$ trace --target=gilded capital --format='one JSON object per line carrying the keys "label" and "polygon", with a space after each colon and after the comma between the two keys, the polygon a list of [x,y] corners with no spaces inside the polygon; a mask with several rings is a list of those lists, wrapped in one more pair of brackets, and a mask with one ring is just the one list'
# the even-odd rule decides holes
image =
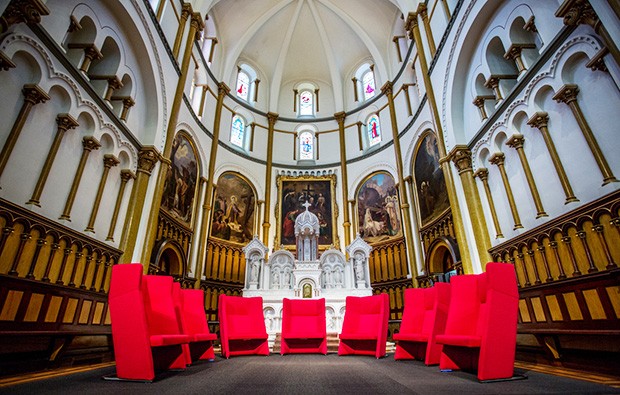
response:
{"label": "gilded capital", "polygon": [[524,144],[524,137],[522,134],[516,133],[510,137],[506,143],[507,146],[517,149],[522,149]]}
{"label": "gilded capital", "polygon": [[410,32],[410,35],[413,29],[418,27],[417,13],[415,12],[409,12],[406,21],[405,26],[406,30]]}
{"label": "gilded capital", "polygon": [[565,0],[564,2],[556,12],[555,15],[563,18],[563,23],[568,26],[575,26],[579,24],[587,24],[594,28],[596,28],[600,21],[596,13],[592,8],[588,0]]}
{"label": "gilded capital", "polygon": [[127,182],[131,179],[135,179],[136,177],[135,173],[128,169],[122,169],[120,175],[122,183],[123,182]]}
{"label": "gilded capital", "polygon": [[138,157],[138,172],[143,172],[150,176],[151,172],[155,166],[158,161],[160,156],[156,148],[152,146],[144,146],[139,152]]}
{"label": "gilded capital", "polygon": [[108,168],[117,166],[120,162],[118,158],[112,154],[105,154],[103,159],[104,165],[104,167]]}
{"label": "gilded capital", "polygon": [[539,128],[537,129],[546,128],[548,125],[549,117],[547,112],[536,112],[527,122],[528,125],[534,128]]}
{"label": "gilded capital", "polygon": [[339,113],[335,113],[334,116],[339,125],[339,126],[343,124],[346,117],[346,113],[344,112],[337,112]]}
{"label": "gilded capital", "polygon": [[185,21],[188,19],[190,14],[192,14],[193,10],[191,4],[189,3],[185,3],[185,1],[182,5],[181,15],[181,19]]}
{"label": "gilded capital", "polygon": [[558,102],[562,102],[568,104],[575,101],[579,92],[578,86],[574,84],[564,84],[559,90],[553,97],[553,101],[554,100]]}
{"label": "gilded capital", "polygon": [[48,8],[42,0],[11,0],[0,18],[0,33],[4,33],[13,25],[19,23],[38,24],[41,20],[41,16],[49,15],[50,12]]}
{"label": "gilded capital", "polygon": [[488,180],[488,173],[489,175],[488,169],[484,168],[480,168],[474,173],[474,177],[476,177],[480,178],[480,180],[484,182]]}
{"label": "gilded capital", "polygon": [[58,126],[58,129],[64,131],[72,129],[80,125],[79,124],[71,115],[70,115],[66,113],[62,113],[57,115],[56,122]]}
{"label": "gilded capital", "polygon": [[472,165],[471,150],[465,145],[456,145],[452,150],[449,155],[455,166],[459,172],[459,174],[464,173],[462,172],[472,171]]}
{"label": "gilded capital", "polygon": [[489,161],[490,163],[498,166],[502,166],[503,165],[505,160],[505,156],[504,153],[500,152],[496,152],[498,153],[494,153],[489,159]]}
{"label": "gilded capital", "polygon": [[427,10],[427,5],[424,3],[420,3],[417,8],[416,12],[423,20],[427,18],[428,17]]}
{"label": "gilded capital", "polygon": [[192,27],[196,29],[196,33],[194,39],[197,40],[200,38],[201,34],[205,27],[205,23],[200,13],[196,12],[195,11],[192,15],[191,22],[190,22]]}
{"label": "gilded capital", "polygon": [[277,113],[269,112],[267,115],[269,126],[270,130],[271,129],[274,127],[275,123],[278,119],[279,118],[279,114]]}
{"label": "gilded capital", "polygon": [[219,82],[218,85],[218,100],[220,100],[230,92],[230,88],[223,82]]}
{"label": "gilded capital", "polygon": [[499,85],[500,78],[498,76],[492,75],[487,79],[487,80],[484,85],[485,85],[485,87],[493,89],[497,88]]}
{"label": "gilded capital", "polygon": [[381,92],[389,96],[391,96],[393,92],[393,84],[391,81],[387,81],[381,88]]}
{"label": "gilded capital", "polygon": [[485,98],[486,97],[480,96],[476,96],[472,102],[476,107],[481,108],[484,106]]}
{"label": "gilded capital", "polygon": [[45,102],[50,99],[48,94],[42,90],[42,88],[35,84],[27,84],[23,86],[22,92],[25,97],[25,101],[33,105]]}
{"label": "gilded capital", "polygon": [[82,143],[84,151],[90,151],[99,149],[101,146],[100,142],[95,138],[92,136],[85,136],[82,141]]}

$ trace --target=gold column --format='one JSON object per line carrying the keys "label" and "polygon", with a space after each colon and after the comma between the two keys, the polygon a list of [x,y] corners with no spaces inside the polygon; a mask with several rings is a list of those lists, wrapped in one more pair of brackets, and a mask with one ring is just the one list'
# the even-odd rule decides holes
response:
{"label": "gold column", "polygon": [[357,219],[356,204],[356,200],[354,199],[348,201],[350,206],[350,214],[351,230],[353,231],[357,228],[357,232],[353,232],[354,238],[355,239],[359,233],[359,225],[357,224],[358,218]]}
{"label": "gold column", "polygon": [[[119,249],[123,250],[123,254],[119,259],[119,263],[130,262],[133,258],[137,240],[137,235],[140,227],[145,225],[141,222],[144,205],[144,198],[146,194],[148,186],[148,182],[152,171],[159,159],[159,153],[153,146],[145,146],[140,151],[138,155],[138,165],[136,177],[133,183],[132,190],[128,206],[120,242]],[[148,269],[148,262],[143,263],[145,270]]]}
{"label": "gold column", "polygon": [[514,61],[517,67],[518,73],[520,74],[524,73],[527,69],[523,61],[522,56],[522,49],[532,49],[536,48],[535,44],[512,44],[508,49],[504,55],[505,59]]}
{"label": "gold column", "polygon": [[0,153],[0,176],[2,175],[9,158],[22,130],[25,123],[33,106],[39,103],[44,103],[51,98],[36,84],[25,84],[22,90],[24,97],[24,102],[9,134]]}
{"label": "gold column", "polygon": [[[440,162],[445,180],[452,214],[454,221],[455,232],[463,265],[464,273],[474,273],[469,249],[466,237],[462,216],[459,205],[456,192],[455,182],[452,175],[444,141],[444,133],[441,124],[438,108],[429,74],[428,66],[425,54],[422,47],[422,41],[417,19],[417,14],[413,13],[408,14],[406,26],[418,49],[418,56],[430,110],[433,118],[433,122],[437,136],[438,149],[440,156]],[[479,229],[478,232],[486,232],[486,229]]]}
{"label": "gold column", "polygon": [[41,16],[49,15],[50,11],[42,0],[14,0],[9,2],[0,19],[0,35],[5,34],[12,25],[20,23],[37,24],[41,22]]}
{"label": "gold column", "polygon": [[99,149],[101,145],[98,140],[91,136],[83,137],[82,145],[83,147],[82,155],[69,192],[63,212],[59,219],[70,221],[70,214],[84,170],[86,162],[91,151]]}
{"label": "gold column", "polygon": [[357,82],[358,81],[356,77],[353,77],[352,80],[354,92],[354,100],[355,102],[359,101],[358,93]]}
{"label": "gold column", "polygon": [[585,139],[603,176],[603,186],[611,182],[618,182],[607,162],[590,127],[583,114],[577,101],[577,95],[579,92],[577,85],[571,84],[567,84],[562,86],[559,90],[553,97],[554,100],[558,102],[562,102],[568,105],[577,121]]}
{"label": "gold column", "polygon": [[58,115],[56,119],[57,127],[57,131],[40,174],[31,198],[26,204],[33,204],[40,207],[40,198],[53,164],[65,132],[78,126],[80,124],[71,115],[64,113]]}
{"label": "gold column", "polygon": [[500,172],[507,196],[514,221],[514,230],[521,228],[523,228],[516,205],[512,190],[504,167],[505,155],[501,152],[499,152],[494,154],[490,157],[489,162],[497,166]]}
{"label": "gold column", "polygon": [[346,116],[346,112],[338,112],[333,115],[338,123],[340,147],[340,162],[342,178],[341,182],[342,186],[343,206],[344,230],[345,247],[349,245],[351,241],[351,224],[349,216],[349,212],[347,203],[348,197],[348,177],[346,161],[346,149],[345,134],[344,121]]}
{"label": "gold column", "polygon": [[110,154],[105,154],[103,159],[104,163],[104,168],[97,192],[93,207],[91,213],[89,221],[85,231],[94,233],[94,227],[95,223],[102,197],[105,187],[109,172],[111,167],[117,166],[120,162],[114,155]]}
{"label": "gold column", "polygon": [[123,107],[120,115],[120,119],[126,122],[128,117],[129,109],[135,105],[135,101],[130,97],[125,97],[127,98],[123,98],[122,103],[123,101]]}
{"label": "gold column", "polygon": [[256,222],[254,226],[256,236],[260,237],[261,219],[261,209],[264,202],[263,200],[257,200],[256,202],[257,206],[256,215]]}
{"label": "gold column", "polygon": [[[556,17],[562,17],[564,25],[571,26],[575,26],[581,24],[586,24],[592,27],[595,32],[600,35],[604,44],[608,49],[617,64],[620,64],[620,51],[609,33],[590,4],[590,1],[584,0],[565,0],[555,14]],[[614,9],[613,2],[610,3]]]}
{"label": "gold column", "polygon": [[487,112],[486,114],[485,101],[488,100],[495,99],[495,97],[493,96],[488,95],[485,95],[481,96],[476,96],[472,102],[478,109],[481,120],[482,121],[486,120],[488,117]]}
{"label": "gold column", "polygon": [[201,120],[202,118],[204,113],[204,109],[207,93],[208,88],[206,84],[205,83],[202,87],[202,92],[199,107],[199,111],[198,116]]}
{"label": "gold column", "polygon": [[405,95],[406,99],[407,108],[408,112],[408,115],[411,116],[413,115],[411,103],[410,98],[409,87],[413,85],[414,84],[403,84],[403,91]]}
{"label": "gold column", "polygon": [[263,242],[267,247],[268,245],[270,222],[271,189],[273,149],[274,130],[276,122],[279,116],[277,113],[270,112],[267,114],[268,122],[268,131],[267,154],[265,181],[265,205],[263,219],[264,217],[263,228]]}
{"label": "gold column", "polygon": [[[201,278],[203,267],[203,262],[205,259],[205,248],[208,236],[209,220],[207,217],[209,214],[209,210],[207,204],[207,197],[205,192],[202,207],[201,205],[202,212],[202,216],[200,224],[200,235],[198,240],[199,246],[198,244],[196,263],[196,269],[195,273],[196,279],[194,286],[195,289],[200,289]],[[208,180],[204,177],[200,177],[200,188],[199,197],[205,191]]]}
{"label": "gold column", "polygon": [[528,161],[523,148],[524,142],[524,135],[516,133],[510,137],[506,143],[510,147],[516,149],[527,180],[528,184],[537,212],[536,219],[548,216],[545,211],[537,189],[535,181]]}
{"label": "gold column", "polygon": [[438,0],[441,2],[445,13],[448,21],[450,20],[452,16],[451,17],[451,12],[449,8],[449,5],[447,4],[447,0]]}
{"label": "gold column", "polygon": [[458,145],[453,148],[449,155],[455,166],[458,171],[463,189],[465,199],[466,199],[468,211],[471,221],[479,259],[482,265],[487,262],[492,261],[491,255],[488,252],[491,246],[487,224],[473,173],[471,153],[470,149],[464,145]]}
{"label": "gold column", "polygon": [[[189,17],[193,12],[191,4],[183,2],[182,5],[181,15],[172,51],[175,59],[178,57],[181,44],[186,25]],[[188,36],[188,40],[192,41],[191,40],[191,36]]]}
{"label": "gold column", "polygon": [[[84,73],[88,73],[90,67],[93,60],[102,59],[103,55],[95,45],[88,45],[84,47],[84,58],[81,65],[78,69]],[[73,47],[69,43],[69,48]]]}
{"label": "gold column", "polygon": [[161,22],[161,19],[162,17],[165,4],[165,3],[170,0],[160,0],[156,12],[156,16],[157,20]]}
{"label": "gold column", "polygon": [[114,234],[120,208],[123,199],[126,186],[127,182],[131,179],[135,179],[136,175],[132,171],[128,169],[122,169],[120,175],[121,179],[121,183],[114,209],[106,241],[114,241]]}
{"label": "gold column", "polygon": [[[193,13],[181,65],[181,74],[178,81],[167,127],[164,148],[161,157],[168,161],[170,157],[181,105],[183,101],[183,96],[185,85],[187,79],[194,41],[198,36],[198,32],[204,28],[204,22],[199,13]],[[157,221],[166,178],[168,170],[168,166],[161,165],[159,169],[155,187],[155,191],[149,216],[147,226],[147,231],[142,250],[141,261],[144,266],[145,273],[147,272],[153,246],[155,241],[157,229]]]}
{"label": "gold column", "polygon": [[498,219],[496,210],[493,198],[488,182],[488,169],[484,168],[480,168],[474,173],[474,177],[478,177],[482,182],[485,192],[489,206],[496,233],[496,238],[502,238],[504,237],[502,233],[500,224]]}
{"label": "gold column", "polygon": [[486,87],[493,90],[495,97],[495,99],[498,103],[502,101],[503,99],[499,85],[500,78],[499,77],[495,75],[491,75],[487,80],[484,85]]}
{"label": "gold column", "polygon": [[402,158],[397,120],[394,104],[393,93],[393,85],[391,81],[387,81],[381,89],[387,98],[390,116],[395,155],[398,176],[399,192],[401,211],[403,215],[403,231],[404,231],[410,270],[414,277],[417,276],[417,269],[414,252],[412,238],[411,221],[408,201],[405,186],[402,164]]}
{"label": "gold column", "polygon": [[411,206],[413,217],[411,224],[412,228],[412,240],[415,247],[414,252],[416,257],[418,270],[415,272],[418,274],[411,277],[415,278],[424,272],[424,260],[423,255],[424,248],[422,245],[419,232],[419,223],[417,222],[419,217],[418,206],[415,201],[418,201],[416,192],[414,186],[414,182],[413,177],[410,175],[404,178],[408,188],[410,197],[412,202]]}
{"label": "gold column", "polygon": [[396,49],[398,57],[398,62],[401,63],[403,62],[402,55],[400,50],[399,39],[402,38],[404,37],[402,36],[394,36],[392,40],[394,42]]}
{"label": "gold column", "polygon": [[254,81],[254,90],[253,101],[256,102],[257,102],[258,96],[258,91],[260,80],[261,79],[256,78]]}
{"label": "gold column", "polygon": [[428,41],[431,58],[435,56],[436,50],[432,30],[428,18],[427,7],[425,3],[419,3],[416,13],[422,18],[424,28]]}
{"label": "gold column", "polygon": [[556,150],[555,146],[548,129],[548,123],[549,117],[546,112],[536,112],[528,121],[528,125],[534,128],[538,128],[542,135],[548,150],[566,197],[565,204],[579,201],[575,196],[562,163]]}
{"label": "gold column", "polygon": [[212,43],[210,50],[208,62],[209,64],[212,63],[214,52],[215,47],[218,42],[218,39],[215,37],[210,38]]}

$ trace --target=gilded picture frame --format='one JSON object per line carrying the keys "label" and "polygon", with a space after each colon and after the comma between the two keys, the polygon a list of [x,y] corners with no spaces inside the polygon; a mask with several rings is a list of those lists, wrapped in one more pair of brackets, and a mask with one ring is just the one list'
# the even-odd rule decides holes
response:
{"label": "gilded picture frame", "polygon": [[326,250],[331,247],[339,248],[338,228],[336,222],[338,214],[338,209],[335,197],[336,180],[335,174],[316,176],[309,175],[297,176],[279,175],[276,179],[278,195],[275,211],[277,223],[275,239],[275,246],[294,251],[296,247],[294,232],[294,222],[297,216],[306,210],[303,204],[307,201],[310,205],[308,209],[319,217],[320,228],[319,243],[319,250]]}

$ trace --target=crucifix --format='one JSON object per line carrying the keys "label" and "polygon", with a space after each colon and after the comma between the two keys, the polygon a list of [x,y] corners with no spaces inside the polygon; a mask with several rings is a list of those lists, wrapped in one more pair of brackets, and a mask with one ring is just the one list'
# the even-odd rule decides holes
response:
{"label": "crucifix", "polygon": [[310,184],[307,184],[307,186],[305,190],[303,190],[306,198],[305,197],[306,202],[308,202],[310,197],[311,192],[315,192],[313,191],[315,190],[311,189]]}

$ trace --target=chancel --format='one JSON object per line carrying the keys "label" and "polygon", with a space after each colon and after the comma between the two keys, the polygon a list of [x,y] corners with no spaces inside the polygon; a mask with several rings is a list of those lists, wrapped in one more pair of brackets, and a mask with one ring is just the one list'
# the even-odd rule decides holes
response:
{"label": "chancel", "polygon": [[90,0],[0,0],[0,393],[145,391],[123,380],[151,381],[146,392],[401,393],[612,393],[620,388],[617,357],[620,346],[620,138],[620,6],[618,0]]}

